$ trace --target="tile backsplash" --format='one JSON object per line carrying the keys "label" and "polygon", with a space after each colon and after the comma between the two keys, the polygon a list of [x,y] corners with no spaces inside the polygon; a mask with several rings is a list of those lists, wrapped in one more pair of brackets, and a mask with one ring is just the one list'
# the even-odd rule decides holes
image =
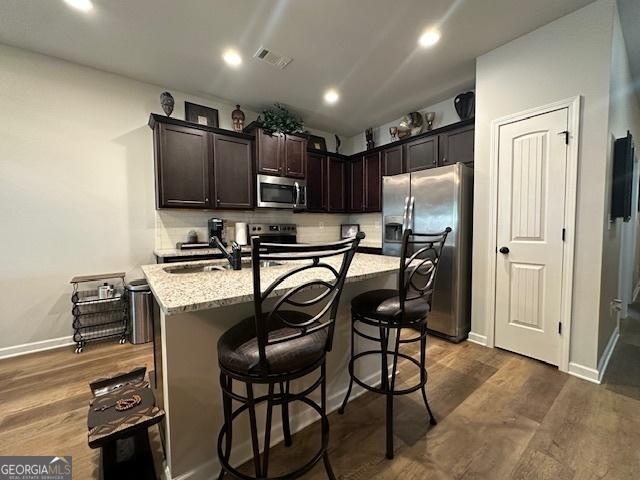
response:
{"label": "tile backsplash", "polygon": [[155,223],[155,249],[175,248],[177,242],[184,241],[189,231],[193,230],[197,232],[199,241],[207,241],[207,222],[209,218],[215,217],[222,218],[225,222],[226,238],[231,239],[235,237],[234,223],[238,222],[255,223],[295,223],[298,228],[298,242],[308,243],[339,240],[340,236],[340,224],[349,223],[359,224],[362,231],[367,234],[361,245],[367,246],[380,247],[382,235],[381,230],[381,213],[353,214],[293,213],[287,210],[271,210],[267,209],[250,211],[199,211],[177,210],[162,210],[156,211]]}
{"label": "tile backsplash", "polygon": [[295,223],[298,228],[298,242],[308,243],[338,240],[340,236],[340,224],[349,222],[349,214],[293,213],[287,210],[219,211],[198,211],[162,210],[156,212],[155,249],[175,248],[176,242],[184,241],[188,231],[195,230],[200,241],[207,241],[207,222],[209,218],[215,217],[222,218],[225,222],[226,238],[231,239],[235,237],[234,223],[238,222],[255,223]]}

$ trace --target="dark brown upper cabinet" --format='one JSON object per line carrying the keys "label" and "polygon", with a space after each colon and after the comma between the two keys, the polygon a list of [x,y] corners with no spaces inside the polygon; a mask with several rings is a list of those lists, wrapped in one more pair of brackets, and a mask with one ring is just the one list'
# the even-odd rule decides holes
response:
{"label": "dark brown upper cabinet", "polygon": [[469,125],[459,129],[444,132],[439,135],[439,165],[449,165],[457,163],[473,164],[474,160],[474,135],[475,129],[474,125]]}
{"label": "dark brown upper cabinet", "polygon": [[348,191],[346,179],[346,162],[342,159],[332,156],[328,156],[327,195],[327,210],[330,212],[342,212],[346,211],[346,207]]}
{"label": "dark brown upper cabinet", "polygon": [[438,167],[438,135],[423,137],[405,144],[405,158],[406,172],[411,172],[431,168]]}
{"label": "dark brown upper cabinet", "polygon": [[350,184],[349,195],[348,210],[352,212],[360,212],[364,211],[365,203],[365,179],[364,156],[360,156],[353,159],[349,163],[349,175],[348,173]]}
{"label": "dark brown upper cabinet", "polygon": [[307,170],[308,174],[307,185],[307,210],[310,211],[320,212],[327,211],[328,207],[327,202],[327,156],[312,153],[308,153],[307,158]]}
{"label": "dark brown upper cabinet", "polygon": [[305,169],[306,165],[307,147],[307,140],[301,137],[270,132],[258,127],[255,129],[257,153],[257,167],[258,173],[276,176],[284,176],[296,178],[305,178],[306,174]]}
{"label": "dark brown upper cabinet", "polygon": [[267,132],[259,127],[256,131],[257,165],[258,173],[277,176],[282,175],[282,143],[280,134]]}
{"label": "dark brown upper cabinet", "polygon": [[154,131],[154,145],[156,176],[156,208],[196,208],[200,209],[209,207],[210,181],[209,169],[210,165],[210,140],[208,132],[197,129],[167,124],[160,124]]}
{"label": "dark brown upper cabinet", "polygon": [[307,149],[307,140],[300,137],[289,135],[284,135],[284,160],[285,176],[297,178],[305,178],[305,172]]}
{"label": "dark brown upper cabinet", "polygon": [[403,150],[402,145],[396,145],[396,146],[388,148],[382,151],[383,175],[394,175],[404,173],[403,160]]}
{"label": "dark brown upper cabinet", "polygon": [[374,153],[366,154],[364,158],[365,164],[365,198],[364,211],[369,212],[377,212],[382,210],[382,165],[380,152],[376,152]]}
{"label": "dark brown upper cabinet", "polygon": [[236,209],[248,209],[253,208],[254,177],[253,144],[251,136],[225,130],[194,124],[169,117],[153,114],[149,118],[149,126],[154,130],[154,144],[156,183],[156,208],[189,208],[208,209],[213,208]]}
{"label": "dark brown upper cabinet", "polygon": [[213,134],[213,152],[215,208],[228,209],[250,209],[253,205],[254,182],[252,149],[252,142],[248,139],[229,137],[223,135]]}

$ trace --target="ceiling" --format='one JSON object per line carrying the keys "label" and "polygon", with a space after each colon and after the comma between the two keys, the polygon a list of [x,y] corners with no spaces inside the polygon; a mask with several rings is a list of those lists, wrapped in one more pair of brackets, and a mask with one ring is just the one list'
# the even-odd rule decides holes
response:
{"label": "ceiling", "polygon": [[[530,0],[207,0],[93,0],[94,9],[87,14],[70,8],[61,0],[3,0],[0,4],[0,43],[16,46],[189,93],[226,99],[258,111],[275,102],[287,104],[304,119],[308,126],[345,135],[351,135],[394,119],[409,111],[446,99],[474,85],[476,57],[585,5],[592,0],[535,0],[535,8]],[[261,45],[295,59],[284,71],[260,62],[252,57]],[[429,49],[418,47],[417,40],[424,29],[437,26],[442,34],[441,42]],[[233,70],[222,61],[221,54],[226,47],[236,47],[245,59],[239,68]],[[323,93],[330,86],[340,91],[340,100],[333,106],[324,104]]]}

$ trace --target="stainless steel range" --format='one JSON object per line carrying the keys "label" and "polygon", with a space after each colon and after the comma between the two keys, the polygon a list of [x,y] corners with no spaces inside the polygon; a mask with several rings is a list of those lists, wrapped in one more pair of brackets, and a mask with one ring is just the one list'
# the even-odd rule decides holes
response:
{"label": "stainless steel range", "polygon": [[248,233],[250,237],[257,236],[264,242],[293,244],[297,243],[297,228],[295,224],[249,224],[248,229]]}

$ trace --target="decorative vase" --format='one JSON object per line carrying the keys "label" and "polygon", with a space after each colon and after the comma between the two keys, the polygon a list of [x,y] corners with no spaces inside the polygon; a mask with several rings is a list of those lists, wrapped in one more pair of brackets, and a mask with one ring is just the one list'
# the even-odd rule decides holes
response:
{"label": "decorative vase", "polygon": [[373,138],[373,128],[370,127],[365,130],[365,136],[366,140],[367,150],[374,149],[375,145]]}
{"label": "decorative vase", "polygon": [[436,113],[434,112],[426,112],[425,115],[425,119],[427,123],[427,129],[428,131],[432,130],[435,117]]}
{"label": "decorative vase", "polygon": [[170,92],[166,91],[160,95],[160,102],[163,110],[167,116],[170,116],[173,111],[175,105],[175,101],[173,97]]}
{"label": "decorative vase", "polygon": [[459,116],[461,120],[466,120],[470,118],[474,115],[475,111],[475,92],[466,92],[459,95],[455,97],[454,102],[455,109]]}
{"label": "decorative vase", "polygon": [[231,114],[233,126],[233,130],[237,132],[242,132],[244,128],[245,116],[244,112],[240,109],[240,105],[236,105],[236,109]]}
{"label": "decorative vase", "polygon": [[336,153],[339,153],[339,151],[341,144],[341,140],[337,134],[333,135],[335,136],[336,147],[335,148]]}

